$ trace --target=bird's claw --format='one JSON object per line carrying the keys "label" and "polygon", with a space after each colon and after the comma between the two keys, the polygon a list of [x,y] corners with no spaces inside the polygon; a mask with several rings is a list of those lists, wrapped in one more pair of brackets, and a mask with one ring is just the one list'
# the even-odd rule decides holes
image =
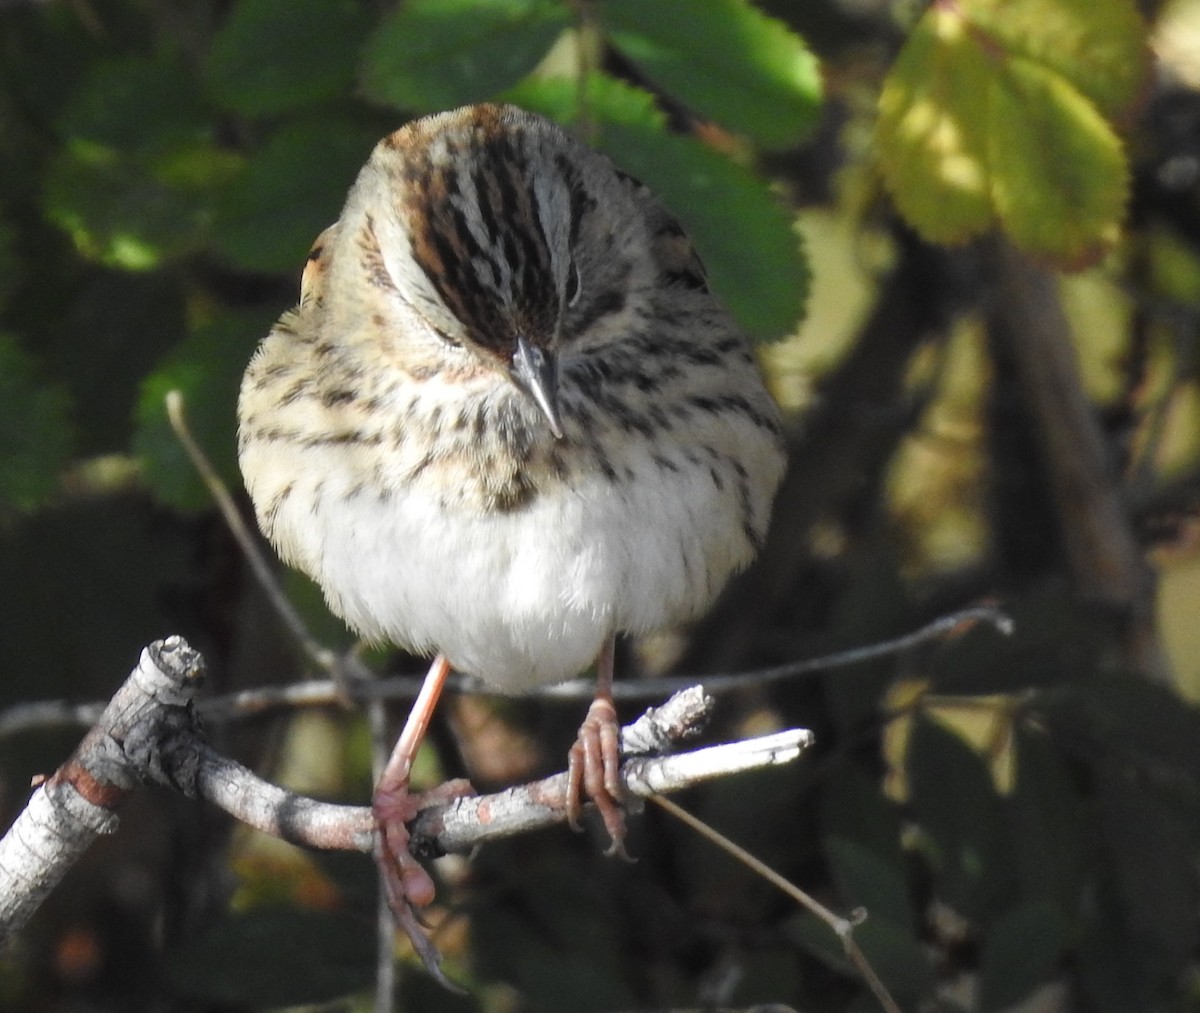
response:
{"label": "bird's claw", "polygon": [[568,758],[568,780],[566,806],[568,821],[572,828],[579,829],[579,817],[584,799],[590,799],[597,807],[611,842],[606,854],[630,859],[624,847],[626,827],[622,804],[624,789],[620,777],[620,757],[619,728],[614,704],[610,698],[600,695],[592,703]]}
{"label": "bird's claw", "polygon": [[409,792],[406,784],[378,787],[373,800],[373,811],[378,829],[376,855],[389,908],[397,925],[404,931],[428,972],[444,987],[459,994],[465,994],[461,988],[449,980],[441,968],[441,956],[423,926],[418,911],[432,902],[435,892],[433,878],[410,852],[411,836],[407,825],[423,809],[471,794],[472,788],[467,781],[450,781],[427,792],[415,794]]}

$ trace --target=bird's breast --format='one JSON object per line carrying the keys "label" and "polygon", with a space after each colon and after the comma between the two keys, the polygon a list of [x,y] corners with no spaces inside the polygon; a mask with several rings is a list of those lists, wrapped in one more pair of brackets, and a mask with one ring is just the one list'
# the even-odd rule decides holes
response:
{"label": "bird's breast", "polygon": [[574,677],[590,665],[608,636],[621,631],[646,632],[694,617],[708,605],[730,574],[750,560],[754,547],[746,532],[744,505],[732,485],[716,491],[707,467],[665,469],[648,457],[640,463],[616,459],[616,478],[583,468],[538,485],[520,485],[522,500],[506,509],[479,509],[477,494],[462,496],[460,486],[422,481],[392,492],[353,486],[332,468],[309,494],[309,508],[299,496],[276,516],[277,535],[308,540],[294,559],[322,585],[332,609],[367,638],[397,643],[419,653],[445,652],[455,667],[508,692]]}

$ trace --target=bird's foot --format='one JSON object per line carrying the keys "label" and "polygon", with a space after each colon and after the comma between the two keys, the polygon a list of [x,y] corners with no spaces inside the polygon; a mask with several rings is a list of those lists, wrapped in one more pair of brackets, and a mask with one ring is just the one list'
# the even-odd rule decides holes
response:
{"label": "bird's foot", "polygon": [[598,696],[590,706],[575,743],[569,752],[567,802],[568,821],[573,828],[579,829],[579,816],[584,799],[590,799],[597,807],[612,843],[605,853],[630,859],[624,847],[626,828],[622,802],[624,792],[620,777],[619,727],[614,704],[610,697]]}
{"label": "bird's foot", "polygon": [[466,780],[453,780],[421,793],[410,793],[406,780],[398,784],[377,786],[372,807],[377,826],[376,853],[388,905],[397,924],[405,933],[430,974],[445,987],[456,992],[463,991],[446,977],[440,966],[440,955],[422,925],[418,911],[432,903],[435,892],[433,878],[411,853],[408,824],[424,809],[449,802],[474,792]]}

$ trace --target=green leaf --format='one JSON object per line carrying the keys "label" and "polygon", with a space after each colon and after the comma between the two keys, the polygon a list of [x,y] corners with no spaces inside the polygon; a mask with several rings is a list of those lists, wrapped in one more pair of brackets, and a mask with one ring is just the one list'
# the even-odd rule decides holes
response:
{"label": "green leaf", "polygon": [[999,223],[1021,247],[1071,270],[1094,262],[1116,243],[1128,200],[1128,167],[1121,140],[1109,118],[1126,110],[1146,74],[1145,34],[1138,15],[1127,0],[1085,4],[1080,0],[1031,0],[1000,4],[995,0],[972,0],[960,5],[933,5],[918,22],[882,87],[876,136],[879,165],[899,210],[927,239],[950,243],[964,241]]}
{"label": "green leaf", "polygon": [[198,249],[207,239],[213,192],[238,162],[237,157],[217,148],[212,141],[212,122],[192,71],[179,56],[169,49],[152,57],[123,56],[94,61],[56,122],[65,139],[54,155],[43,186],[47,216],[69,232],[82,254],[107,266],[133,271],[150,270],[166,260]]}
{"label": "green leaf", "polygon": [[136,408],[137,424],[132,447],[142,464],[144,477],[151,491],[164,502],[182,510],[196,510],[211,505],[211,497],[168,423],[164,401],[168,390],[182,391],[189,429],[226,482],[238,483],[235,448],[237,396],[242,375],[257,342],[269,331],[276,315],[259,312],[227,313],[189,335],[143,383]]}
{"label": "green leaf", "polygon": [[[496,842],[480,852],[471,867],[480,882],[504,882],[504,902],[478,905],[471,918],[473,967],[483,980],[505,981],[519,994],[536,997],[530,1009],[587,1013],[637,1007],[628,973],[624,973],[627,930],[623,931],[616,882],[602,870],[587,870],[566,852],[530,838]],[[440,1009],[440,1003],[427,1008]]]}
{"label": "green leaf", "polygon": [[[707,267],[711,284],[743,326],[759,339],[773,340],[793,330],[803,314],[809,281],[808,265],[790,213],[775,199],[765,181],[692,138],[666,133],[664,117],[646,93],[602,75],[589,77],[586,91],[587,113],[596,136],[588,138],[615,163],[651,188],[688,231]],[[579,122],[580,85],[574,80],[556,78],[524,82],[508,92],[505,98],[571,126]]]}
{"label": "green leaf", "polygon": [[1120,919],[1127,932],[1150,945],[1160,958],[1181,972],[1189,959],[1200,923],[1200,876],[1196,864],[1197,818],[1194,784],[1189,786],[1187,805],[1180,805],[1182,792],[1166,790],[1114,764],[1100,770],[1096,780],[1107,863],[1106,873],[1112,880],[1122,909]]}
{"label": "green leaf", "polygon": [[1165,994],[1161,954],[1129,921],[1116,894],[1117,889],[1107,868],[1101,868],[1090,886],[1090,894],[1076,959],[1083,993],[1087,996],[1088,1006],[1100,1013],[1127,1013],[1132,1010],[1155,1010],[1163,1007]]}
{"label": "green leaf", "polygon": [[1042,695],[1041,705],[1056,739],[1074,744],[1079,750],[1109,754],[1119,748],[1118,756],[1133,766],[1187,783],[1200,781],[1200,709],[1185,702],[1171,689],[1136,675],[1120,674],[1063,687],[1060,693]]}
{"label": "green leaf", "polygon": [[613,125],[605,132],[601,149],[655,191],[673,214],[684,222],[709,272],[711,284],[746,329],[761,339],[773,340],[793,331],[802,317],[810,280],[807,263],[790,214],[777,202],[764,181],[693,139]]}
{"label": "green leaf", "polygon": [[133,149],[203,139],[209,134],[210,122],[194,77],[182,61],[166,56],[158,57],[124,56],[98,61],[93,64],[58,122],[65,136],[116,148]]}
{"label": "green leaf", "polygon": [[32,508],[48,496],[56,486],[61,468],[66,464],[73,444],[73,433],[69,418],[69,402],[64,389],[39,379],[35,361],[8,336],[0,334],[0,507]]}
{"label": "green leaf", "polygon": [[253,271],[299,274],[310,245],[317,235],[338,217],[347,192],[378,138],[376,132],[335,119],[291,124],[280,129],[248,163],[244,172],[224,191],[218,204],[214,232],[214,249],[238,266]]}
{"label": "green leaf", "polygon": [[1048,978],[1058,964],[1066,943],[1067,929],[1064,919],[1055,906],[1043,903],[1033,903],[1015,907],[991,925],[984,940],[980,972],[980,1009],[999,1010],[1009,1008],[1028,995]]}
{"label": "green leaf", "polygon": [[789,29],[743,0],[708,0],[700,5],[691,0],[606,0],[597,10],[612,44],[639,67],[655,84],[699,113],[768,147],[781,148],[797,143],[810,131],[818,116],[822,86],[816,59]]}
{"label": "green leaf", "polygon": [[828,836],[853,841],[868,850],[891,867],[900,867],[905,862],[901,847],[901,821],[899,807],[883,794],[877,774],[860,770],[855,764],[837,764],[821,784],[819,823]]}
{"label": "green leaf", "polygon": [[348,93],[353,85],[358,55],[370,24],[366,7],[348,0],[245,0],[233,7],[231,15],[215,37],[204,69],[209,91],[223,106],[249,116],[269,116],[313,105]]}
{"label": "green leaf", "polygon": [[370,99],[411,111],[433,112],[488,98],[519,80],[537,65],[570,22],[569,7],[560,0],[410,0],[384,19],[367,43],[361,70],[362,90]]}
{"label": "green leaf", "polygon": [[212,205],[212,190],[230,166],[230,158],[206,146],[207,172],[188,186],[169,172],[179,151],[132,155],[88,142],[77,141],[59,150],[50,165],[45,184],[44,202],[48,218],[69,233],[81,254],[102,264],[132,271],[152,270],[166,260],[197,250],[206,240]]}
{"label": "green leaf", "polygon": [[994,902],[1010,893],[1015,882],[1003,816],[1003,808],[985,761],[956,734],[921,716],[914,721],[906,760],[911,804],[917,821],[931,842],[936,892],[958,912],[970,919],[980,919]]}
{"label": "green leaf", "polygon": [[584,139],[595,144],[607,124],[619,123],[648,130],[666,131],[666,117],[650,93],[603,73],[591,73],[582,82],[572,77],[534,77],[525,79],[502,95],[502,99],[555,120],[565,126],[582,128],[586,124],[588,131]]}
{"label": "green leaf", "polygon": [[1048,736],[1043,733],[1023,730],[1017,734],[1017,780],[1009,802],[1012,815],[1014,844],[1022,898],[1055,904],[1061,912],[1073,911],[1078,907],[1087,864],[1086,817],[1082,798]]}

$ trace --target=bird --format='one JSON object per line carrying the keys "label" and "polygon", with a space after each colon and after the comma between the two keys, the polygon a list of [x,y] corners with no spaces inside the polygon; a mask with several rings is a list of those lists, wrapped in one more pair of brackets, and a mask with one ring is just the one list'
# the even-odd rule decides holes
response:
{"label": "bird", "polygon": [[696,620],[762,548],[786,458],[781,420],[746,335],[714,293],[688,234],[652,191],[554,121],[512,105],[479,104],[412,120],[377,144],[352,186],[338,220],[317,238],[305,268],[298,305],[284,313],[252,355],[238,399],[238,458],[259,526],[282,559],[315,579],[332,610],[363,638],[433,657],[432,667],[373,797],[384,883],[395,917],[430,963],[415,911],[433,899],[433,880],[408,850],[406,823],[425,800],[408,791],[409,770],[445,679],[453,668],[502,693],[519,693],[596,669],[597,692],[568,757],[569,812],[574,825],[584,798],[595,802],[616,852],[624,839],[616,714],[612,696],[615,636],[650,632]]}

